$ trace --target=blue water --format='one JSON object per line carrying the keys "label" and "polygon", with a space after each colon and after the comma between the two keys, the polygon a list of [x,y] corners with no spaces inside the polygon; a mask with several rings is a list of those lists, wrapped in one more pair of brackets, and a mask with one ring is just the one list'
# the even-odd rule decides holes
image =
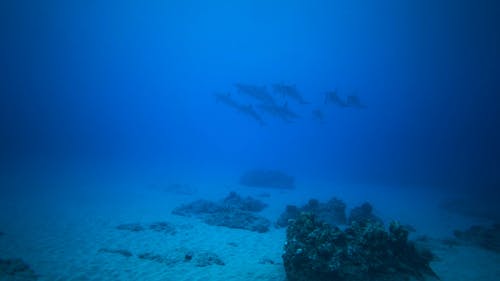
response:
{"label": "blue water", "polygon": [[[190,199],[224,196],[231,188],[252,195],[269,191],[240,187],[237,179],[247,170],[257,168],[282,170],[295,178],[296,188],[285,196],[273,189],[269,202],[278,212],[269,214],[273,220],[287,203],[304,203],[308,197],[320,196],[323,201],[334,195],[354,204],[367,200],[388,206],[378,206],[384,218],[398,218],[399,194],[435,193],[447,199],[464,198],[468,216],[481,206],[479,218],[489,223],[499,221],[500,149],[500,56],[499,4],[494,1],[395,1],[297,1],[50,1],[7,0],[0,2],[0,211],[0,231],[9,235],[10,250],[0,251],[0,258],[10,258],[12,253],[23,252],[36,271],[47,273],[52,278],[63,278],[40,260],[38,247],[17,251],[13,244],[37,243],[39,237],[28,234],[31,221],[66,221],[58,215],[70,214],[75,202],[83,209],[93,206],[113,206],[124,211],[128,197],[138,204],[126,210],[135,218],[161,219],[159,209],[147,211],[147,205],[160,207],[161,203],[140,192],[151,186],[182,182],[196,186],[197,194]],[[258,101],[237,91],[235,83],[266,86],[280,108],[285,105],[300,116],[287,123],[260,110]],[[264,126],[242,111],[216,101],[214,93],[227,93],[242,106],[250,105],[263,118]],[[274,83],[294,84],[309,104],[302,104],[271,92]],[[342,99],[355,94],[366,108],[340,107],[324,101],[326,93],[335,90]],[[429,206],[423,203],[404,213],[420,213]],[[324,116],[321,121],[312,113],[319,109]],[[440,227],[452,235],[454,225]],[[165,201],[169,211],[176,202]],[[433,203],[439,204],[437,197],[430,196]],[[375,192],[382,187],[391,192]],[[431,233],[433,227],[421,225]]]}

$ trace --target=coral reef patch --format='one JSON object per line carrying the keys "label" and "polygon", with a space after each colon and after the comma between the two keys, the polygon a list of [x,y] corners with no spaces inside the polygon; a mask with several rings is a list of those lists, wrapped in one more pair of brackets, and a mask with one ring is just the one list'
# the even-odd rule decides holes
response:
{"label": "coral reef patch", "polygon": [[261,187],[265,188],[286,189],[294,189],[295,187],[294,181],[295,181],[294,177],[287,174],[281,171],[277,170],[256,169],[245,172],[240,178],[239,184],[250,187]]}
{"label": "coral reef patch", "polygon": [[322,203],[315,199],[310,199],[308,203],[302,207],[298,207],[294,205],[288,205],[283,213],[282,213],[275,224],[279,227],[288,227],[289,221],[295,219],[303,212],[308,212],[314,214],[318,219],[323,221],[332,225],[345,224],[347,220],[346,217],[346,205],[341,199],[333,198],[326,202],[327,203]]}
{"label": "coral reef patch", "polygon": [[367,202],[365,202],[360,206],[353,208],[350,213],[348,220],[349,224],[350,224],[355,221],[360,222],[383,223],[382,219],[373,214],[373,208],[371,204]]}
{"label": "coral reef patch", "polygon": [[319,220],[313,213],[303,213],[287,227],[287,239],[284,249],[283,260],[288,281],[329,281],[333,280],[346,281],[377,280],[408,280],[413,277],[423,281],[425,277],[438,278],[429,265],[434,256],[429,250],[420,247],[408,239],[408,232],[396,222],[391,223],[388,232],[384,229],[383,225],[373,221],[353,221],[345,231]]}
{"label": "coral reef patch", "polygon": [[182,216],[196,217],[200,219],[206,224],[231,228],[248,230],[262,233],[268,231],[271,224],[269,220],[256,214],[254,214],[267,206],[265,203],[250,197],[243,198],[232,191],[228,196],[219,202],[214,202],[206,200],[199,200],[186,204],[180,206],[174,209],[171,213]]}

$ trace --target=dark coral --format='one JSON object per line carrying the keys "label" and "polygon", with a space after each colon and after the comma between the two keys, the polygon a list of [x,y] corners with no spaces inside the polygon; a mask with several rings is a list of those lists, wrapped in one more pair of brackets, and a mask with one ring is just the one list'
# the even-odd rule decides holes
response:
{"label": "dark coral", "polygon": [[34,271],[30,267],[30,266],[21,259],[0,259],[0,279],[4,280],[22,280],[26,281],[31,280],[37,280],[38,278]]}
{"label": "dark coral", "polygon": [[500,253],[500,224],[494,224],[493,226],[489,227],[475,225],[464,231],[455,230],[454,233],[455,237],[460,240],[469,244],[477,246],[482,248]]}
{"label": "dark coral", "polygon": [[294,177],[287,174],[281,171],[275,170],[256,169],[245,172],[240,178],[240,184],[245,186],[254,187],[274,188],[279,189],[294,189]]}
{"label": "dark coral", "polygon": [[373,208],[371,204],[367,202],[366,202],[361,205],[361,206],[353,208],[350,213],[348,221],[350,225],[353,221],[359,222],[366,222],[379,223],[383,223],[382,219],[373,214]]}
{"label": "dark coral", "polygon": [[287,228],[287,241],[284,248],[283,259],[288,281],[328,281],[332,280],[347,281],[376,280],[406,280],[413,277],[423,280],[425,276],[432,276],[437,277],[428,264],[434,257],[428,250],[421,249],[408,239],[408,232],[396,222],[391,223],[388,232],[384,229],[383,225],[372,221],[354,222],[344,231],[335,226],[320,221],[312,213],[303,213]]}
{"label": "dark coral", "polygon": [[288,226],[290,220],[296,219],[300,214],[302,212],[308,212],[314,214],[320,220],[333,225],[342,224],[346,224],[346,212],[345,214],[346,204],[342,200],[335,198],[331,198],[327,203],[322,203],[315,199],[310,199],[308,203],[302,207],[298,207],[293,205],[288,205],[285,210],[280,216],[277,221],[276,225],[280,227],[284,227]]}
{"label": "dark coral", "polygon": [[254,214],[267,206],[265,203],[250,197],[244,198],[233,192],[232,192],[220,202],[215,202],[204,200],[198,200],[191,203],[182,205],[176,208],[171,212],[174,214],[184,216],[194,216],[199,218],[204,222],[210,225],[222,226],[231,228],[242,229],[258,232],[267,232],[271,224],[269,220],[261,216]]}

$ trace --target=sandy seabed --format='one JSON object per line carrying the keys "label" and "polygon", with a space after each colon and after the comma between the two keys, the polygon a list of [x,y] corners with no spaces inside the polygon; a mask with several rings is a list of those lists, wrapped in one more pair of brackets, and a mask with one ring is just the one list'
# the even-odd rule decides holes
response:
{"label": "sandy seabed", "polygon": [[[161,188],[119,186],[115,187],[47,190],[1,196],[0,230],[6,234],[0,237],[0,258],[23,258],[39,276],[38,280],[192,280],[208,281],[213,280],[285,280],[285,273],[282,263],[281,256],[286,233],[284,229],[271,228],[267,234],[207,225],[194,218],[189,218],[172,215],[171,210],[180,204],[201,198],[216,200],[225,196],[231,189],[245,195],[255,196],[267,192],[270,198],[259,198],[270,205],[262,214],[274,222],[287,203],[304,204],[310,196],[325,200],[334,195],[346,201],[349,209],[366,200],[372,202],[378,215],[386,220],[395,219],[414,225],[418,235],[425,234],[435,238],[450,237],[454,228],[464,228],[477,221],[445,213],[436,207],[439,197],[429,192],[379,187],[353,186],[324,189],[321,184],[289,191],[254,189],[216,184],[197,184],[198,192],[193,195],[184,195],[165,191]],[[439,258],[431,265],[443,281],[500,280],[500,255],[474,247],[464,246],[449,247],[441,245],[432,249]],[[165,256],[178,256],[180,261],[187,251],[216,253],[226,264],[199,267],[193,262],[179,262],[168,264],[137,258],[140,253],[150,253]],[[175,234],[150,231],[131,232],[116,229],[117,225],[127,223],[152,223],[160,221],[170,222],[177,229]],[[127,257],[117,254],[101,252],[101,248],[129,250],[134,256]]]}

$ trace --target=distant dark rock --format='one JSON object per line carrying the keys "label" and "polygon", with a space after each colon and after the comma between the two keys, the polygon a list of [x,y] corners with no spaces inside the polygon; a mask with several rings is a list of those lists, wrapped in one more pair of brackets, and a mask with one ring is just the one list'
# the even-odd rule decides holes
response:
{"label": "distant dark rock", "polygon": [[176,234],[176,228],[171,224],[167,222],[157,222],[149,225],[149,229],[150,229],[156,232],[160,232],[168,234]]}
{"label": "distant dark rock", "polygon": [[145,230],[145,227],[138,223],[131,223],[129,224],[121,224],[116,227],[116,229],[120,230],[124,230],[134,232],[139,232]]}
{"label": "distant dark rock", "polygon": [[203,252],[205,253],[200,253],[195,256],[195,265],[198,267],[204,267],[212,265],[220,265],[222,266],[226,264],[222,261],[222,260],[217,254],[210,252]]}
{"label": "distant dark rock", "polygon": [[152,261],[165,264],[167,265],[171,265],[180,262],[180,259],[177,259],[166,256],[164,256],[157,254],[146,252],[147,253],[142,253],[137,256],[140,259]]}
{"label": "distant dark rock", "polygon": [[4,236],[5,234],[5,233],[0,231],[0,236]]}
{"label": "distant dark rock", "polygon": [[272,188],[281,189],[294,189],[294,177],[291,176],[281,171],[273,170],[256,169],[245,172],[240,178],[240,184],[245,186],[254,187]]}
{"label": "distant dark rock", "polygon": [[349,224],[350,224],[355,221],[358,222],[364,222],[379,223],[383,224],[383,222],[380,218],[373,214],[373,208],[370,203],[366,202],[367,203],[364,203],[360,206],[352,209],[348,220]]}
{"label": "distant dark rock", "polygon": [[500,253],[500,224],[494,224],[493,226],[489,227],[475,225],[464,231],[456,230],[454,232],[454,236],[461,241],[471,245],[477,246],[482,248]]}
{"label": "distant dark rock", "polygon": [[174,214],[184,216],[194,216],[201,219],[205,223],[210,225],[221,226],[232,228],[249,230],[259,232],[265,232],[269,230],[270,222],[268,219],[253,213],[261,210],[267,205],[257,200],[250,197],[242,198],[232,191],[227,197],[220,202],[215,202],[204,200],[198,200],[191,203],[182,205],[176,208],[171,212]]}
{"label": "distant dark rock", "polygon": [[0,280],[9,280],[24,281],[37,280],[38,278],[34,271],[30,267],[30,266],[21,259],[0,259]]}
{"label": "distant dark rock", "polygon": [[336,227],[318,220],[315,215],[308,213],[303,213],[287,228],[287,239],[284,249],[283,260],[288,281],[329,281],[334,280],[343,281],[380,280],[388,281],[409,280],[412,276],[422,280],[427,276],[438,278],[429,265],[434,256],[430,251],[419,247],[414,243],[408,240],[408,232],[396,222],[390,223],[389,232],[385,230],[382,224],[369,220],[353,221],[347,229],[343,231]]}
{"label": "distant dark rock", "polygon": [[97,251],[100,253],[104,253],[117,254],[126,257],[131,257],[133,254],[129,251],[125,249],[114,249],[106,248],[102,248]]}
{"label": "distant dark rock", "polygon": [[263,210],[263,209],[267,207],[267,204],[266,204],[261,201],[248,196],[245,198],[243,198],[235,192],[230,192],[230,193],[227,197],[223,199],[222,204],[225,208],[232,208],[244,211],[255,212],[259,212]]}
{"label": "distant dark rock", "polygon": [[333,225],[344,224],[346,223],[346,204],[342,200],[335,198],[331,198],[327,203],[322,203],[315,199],[310,199],[308,203],[302,207],[298,207],[293,205],[288,205],[285,210],[280,216],[277,221],[276,225],[279,227],[285,227],[289,225],[290,220],[296,219],[300,214],[302,212],[308,212],[314,214],[318,219],[322,221]]}

